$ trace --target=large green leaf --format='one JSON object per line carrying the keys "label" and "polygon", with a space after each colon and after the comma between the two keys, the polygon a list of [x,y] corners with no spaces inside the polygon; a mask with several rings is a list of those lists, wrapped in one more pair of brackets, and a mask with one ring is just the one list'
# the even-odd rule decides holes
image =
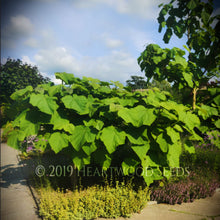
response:
{"label": "large green leaf", "polygon": [[90,164],[90,156],[88,156],[81,150],[78,152],[74,152],[73,157],[73,162],[77,168],[79,170],[80,170],[86,165]]}
{"label": "large green leaf", "polygon": [[101,132],[100,138],[103,142],[105,145],[107,150],[110,154],[114,152],[116,150],[117,146],[121,145],[125,143],[125,139],[126,135],[125,132],[121,131],[120,131],[113,126],[108,126],[110,127],[105,127]]}
{"label": "large green leaf", "polygon": [[192,10],[197,7],[198,1],[196,0],[190,0],[188,4],[187,3],[187,7],[191,10]]}
{"label": "large green leaf", "polygon": [[220,106],[220,95],[217,96],[213,99],[215,103],[219,106]]}
{"label": "large green leaf", "polygon": [[56,79],[60,79],[66,83],[67,84],[73,84],[76,80],[74,75],[69,73],[61,72],[56,72],[55,75]]}
{"label": "large green leaf", "polygon": [[203,20],[204,24],[207,24],[209,20],[210,16],[209,12],[208,14],[204,9],[201,14],[202,22]]}
{"label": "large green leaf", "polygon": [[133,106],[134,104],[138,102],[138,100],[134,98],[130,98],[128,99],[120,99],[118,100],[121,105],[125,107],[126,106]]}
{"label": "large green leaf", "polygon": [[7,143],[7,145],[15,149],[20,150],[21,145],[20,144],[22,143],[19,143],[25,139],[25,136],[23,132],[22,131],[14,130],[10,132],[8,136]]}
{"label": "large green leaf", "polygon": [[139,163],[139,162],[132,158],[126,158],[122,163],[123,174],[126,175],[128,175],[132,173],[135,173],[135,169],[136,167]]}
{"label": "large green leaf", "polygon": [[30,103],[34,106],[38,107],[40,110],[41,111],[48,114],[53,114],[54,112],[58,107],[58,104],[57,106],[56,102],[53,97],[50,97],[46,95],[40,94],[31,94],[30,99]]}
{"label": "large green leaf", "polygon": [[96,135],[96,134],[92,132],[90,128],[82,125],[78,125],[80,126],[76,126],[72,135],[69,136],[69,140],[71,144],[76,151],[79,151],[86,142],[89,143],[90,143],[94,142]]}
{"label": "large green leaf", "polygon": [[11,95],[11,99],[14,100],[19,100],[21,98],[25,97],[25,95],[26,95],[33,91],[33,87],[31,86],[30,86],[25,87],[27,88],[21,89],[15,92]]}
{"label": "large green leaf", "polygon": [[220,119],[219,119],[215,122],[215,126],[218,128],[220,128]]}
{"label": "large green leaf", "polygon": [[139,145],[130,147],[133,149],[133,150],[137,155],[140,159],[141,161],[145,159],[143,158],[146,158],[146,155],[149,149],[150,149],[150,145],[151,144],[147,143],[144,145]]}
{"label": "large green leaf", "polygon": [[204,121],[205,120],[214,115],[218,116],[216,115],[218,115],[218,110],[216,108],[208,106],[209,105],[201,105],[201,107],[199,109],[198,114],[203,117]]}
{"label": "large green leaf", "polygon": [[79,96],[75,94],[72,96],[68,95],[66,96],[61,99],[65,106],[67,108],[76,110],[78,113],[82,115],[87,114],[89,113],[89,109],[87,103],[88,103],[88,99],[84,96]]}
{"label": "large green leaf", "polygon": [[193,84],[192,75],[186,72],[182,72],[183,76],[189,87],[193,88]]}
{"label": "large green leaf", "polygon": [[106,149],[98,148],[98,150],[96,150],[93,154],[94,159],[96,163],[101,165],[102,169],[106,171],[110,166],[111,164],[112,159],[110,155],[109,154]]}
{"label": "large green leaf", "polygon": [[191,155],[191,153],[195,153],[195,149],[193,144],[192,143],[192,142],[187,140],[184,144],[185,151],[189,152]]}
{"label": "large green leaf", "polygon": [[142,172],[142,175],[145,181],[148,186],[156,180],[160,180],[164,178],[161,171],[160,170],[158,166],[156,167],[145,167]]}
{"label": "large green leaf", "polygon": [[85,153],[89,156],[92,154],[90,153],[93,153],[97,148],[97,147],[94,142],[92,143],[88,143],[83,145],[82,148]]}
{"label": "large green leaf", "polygon": [[143,125],[148,125],[148,126],[152,124],[155,120],[156,119],[156,115],[154,113],[154,109],[148,109],[141,105],[140,105],[136,107],[131,109],[125,108],[118,111],[118,115],[128,123],[132,123],[135,127],[139,127]]}
{"label": "large green leaf", "polygon": [[191,130],[193,130],[194,127],[199,127],[200,125],[200,121],[198,117],[194,114],[190,112],[181,111],[183,112],[179,112],[179,120],[185,123],[186,126]]}
{"label": "large green leaf", "polygon": [[67,147],[68,145],[68,136],[66,134],[58,132],[53,133],[50,137],[49,142],[49,143],[54,152],[57,153],[61,151],[62,149]]}
{"label": "large green leaf", "polygon": [[61,92],[63,87],[65,86],[61,85],[54,85],[56,86],[51,86],[48,90],[48,92],[49,96],[53,97],[55,94],[56,96],[56,94]]}
{"label": "large green leaf", "polygon": [[90,127],[90,126],[93,127],[99,131],[101,130],[104,125],[104,122],[100,120],[99,120],[92,119],[88,121],[84,120],[83,122],[85,126]]}
{"label": "large green leaf", "polygon": [[166,130],[167,134],[171,139],[174,144],[178,143],[180,139],[180,137],[179,132],[178,132],[171,127],[167,127]]}
{"label": "large green leaf", "polygon": [[75,126],[73,124],[69,122],[69,120],[62,118],[56,110],[52,116],[51,121],[51,123],[54,125],[53,130],[60,130],[64,129],[63,130],[70,133],[71,135],[74,131]]}
{"label": "large green leaf", "polygon": [[177,142],[177,143],[170,145],[169,146],[167,157],[168,163],[170,167],[179,167],[179,159],[182,152],[182,149],[181,142]]}
{"label": "large green leaf", "polygon": [[156,142],[159,144],[161,150],[166,153],[168,150],[168,145],[167,141],[164,137],[164,135],[162,132],[157,138]]}

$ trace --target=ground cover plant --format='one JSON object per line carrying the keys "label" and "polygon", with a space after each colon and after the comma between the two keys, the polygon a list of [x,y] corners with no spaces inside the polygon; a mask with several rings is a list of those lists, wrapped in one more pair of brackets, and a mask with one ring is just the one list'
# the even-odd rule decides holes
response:
{"label": "ground cover plant", "polygon": [[183,152],[180,159],[180,167],[188,167],[187,168],[187,173],[184,174],[182,169],[180,168],[176,175],[173,175],[168,181],[164,180],[162,184],[152,187],[151,192],[151,199],[159,202],[171,204],[180,204],[183,202],[191,202],[197,199],[208,197],[213,195],[216,189],[216,188],[220,187],[220,163],[219,165],[220,153],[219,145],[220,137],[220,132],[216,130],[206,134],[203,141],[195,145],[195,154],[190,154],[186,152]]}
{"label": "ground cover plant", "polygon": [[149,193],[147,188],[134,191],[131,185],[127,184],[121,184],[117,181],[115,187],[108,184],[104,187],[96,185],[83,190],[69,191],[65,191],[59,190],[55,191],[50,189],[41,189],[39,193],[41,198],[40,207],[40,215],[45,219],[94,219],[99,217],[110,218],[125,217],[129,217],[133,213],[139,213],[146,204],[149,199]]}

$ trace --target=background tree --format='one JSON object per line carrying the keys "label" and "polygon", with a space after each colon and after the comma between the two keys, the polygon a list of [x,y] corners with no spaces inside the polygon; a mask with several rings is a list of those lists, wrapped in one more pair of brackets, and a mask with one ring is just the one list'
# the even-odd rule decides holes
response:
{"label": "background tree", "polygon": [[0,92],[0,104],[7,103],[10,99],[10,95],[17,90],[25,88],[25,87],[31,85],[34,89],[38,84],[42,84],[47,83],[51,80],[47,77],[43,77],[39,72],[38,68],[35,66],[30,66],[32,65],[22,63],[22,61],[18,59],[17,60],[9,58],[8,58],[5,64],[1,64],[1,78],[0,85],[1,83]]}
{"label": "background tree", "polygon": [[131,75],[131,79],[126,81],[126,86],[130,87],[132,90],[139,89],[146,89],[147,87],[147,82],[144,77],[138,76],[133,75],[132,77]]}
{"label": "background tree", "polygon": [[187,37],[187,41],[185,47],[189,54],[187,60],[185,57],[185,51],[178,48],[164,49],[155,44],[148,45],[145,50],[138,59],[138,62],[143,72],[144,70],[149,82],[151,78],[161,81],[165,79],[173,83],[174,87],[180,90],[187,88],[191,90],[192,97],[192,106],[194,110],[196,107],[196,99],[197,91],[205,86],[212,77],[220,77],[219,69],[220,63],[220,34],[219,30],[220,22],[220,15],[213,15],[213,2],[210,0],[206,3],[201,0],[188,0],[184,1],[180,0],[173,0],[168,4],[160,4],[161,10],[158,18],[159,26],[159,32],[166,27],[166,30],[163,39],[165,43],[169,43],[170,38],[174,34],[180,38],[182,38],[185,34]]}
{"label": "background tree", "polygon": [[30,66],[32,65],[22,63],[22,61],[18,59],[17,60],[9,58],[8,58],[5,64],[1,64],[0,90],[0,121],[1,127],[9,120],[11,115],[16,111],[14,110],[20,106],[21,108],[21,104],[19,102],[17,105],[13,104],[13,108],[8,107],[13,102],[10,97],[12,93],[14,93],[16,90],[23,89],[27,86],[31,86],[34,88],[38,86],[36,85],[43,84],[50,82],[50,79],[47,77],[43,77],[39,72],[38,68],[35,66]]}

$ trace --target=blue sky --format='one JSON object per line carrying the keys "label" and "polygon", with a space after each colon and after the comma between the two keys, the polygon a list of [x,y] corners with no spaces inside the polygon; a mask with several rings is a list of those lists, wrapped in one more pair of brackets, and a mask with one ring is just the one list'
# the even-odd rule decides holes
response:
{"label": "blue sky", "polygon": [[[162,43],[163,34],[158,33],[158,24],[157,19],[160,8],[156,7],[161,3],[166,3],[170,1],[166,0],[15,0],[1,0],[1,62],[4,62],[9,57],[16,59],[19,58],[25,63],[36,65],[41,73],[45,76],[50,77],[53,81],[57,82],[54,78],[54,72],[64,72],[73,73],[78,77],[86,76],[100,79],[106,81],[119,81],[123,83],[133,75],[144,76],[137,63],[137,59],[148,43],[154,43],[158,44],[162,47],[182,47],[185,43],[185,39],[179,39],[173,36],[169,45]],[[220,13],[220,6],[217,0],[215,0],[215,13]]]}

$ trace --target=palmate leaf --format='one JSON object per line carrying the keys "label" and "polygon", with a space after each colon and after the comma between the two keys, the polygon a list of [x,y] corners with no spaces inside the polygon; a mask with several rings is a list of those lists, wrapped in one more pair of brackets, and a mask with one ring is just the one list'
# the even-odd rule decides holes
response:
{"label": "palmate leaf", "polygon": [[175,144],[176,142],[177,144],[180,139],[180,137],[179,132],[178,132],[171,127],[167,127],[166,130],[167,134],[171,139],[171,141]]}
{"label": "palmate leaf", "polygon": [[193,130],[194,127],[199,127],[200,123],[200,121],[198,117],[194,114],[190,112],[181,112],[179,115],[179,120],[185,123],[186,126],[191,130]]}
{"label": "palmate leaf", "polygon": [[50,124],[51,122],[54,125],[53,130],[60,130],[64,129],[63,130],[70,133],[71,135],[74,131],[75,126],[71,123],[70,124],[69,120],[62,118],[56,110],[52,116]]}
{"label": "palmate leaf", "polygon": [[188,73],[184,72],[182,72],[183,76],[189,87],[193,88],[193,84],[192,75]]}
{"label": "palmate leaf", "polygon": [[86,142],[89,143],[90,143],[94,142],[96,135],[95,133],[92,133],[91,129],[88,127],[81,125],[74,127],[74,131],[73,134],[69,136],[69,141],[73,147],[76,151],[79,151]]}
{"label": "palmate leaf", "polygon": [[184,144],[185,151],[189,152],[191,155],[191,153],[195,153],[195,149],[193,144],[192,143],[192,142],[187,140]]}
{"label": "palmate leaf", "polygon": [[75,94],[72,96],[68,95],[63,97],[62,99],[61,99],[65,106],[67,108],[76,110],[78,113],[82,115],[87,114],[89,113],[89,109],[87,103],[88,105],[88,99],[84,96],[79,96]]}
{"label": "palmate leaf", "polygon": [[19,150],[20,148],[20,142],[24,140],[25,139],[25,135],[23,131],[14,130],[9,133],[7,141],[7,145],[15,149]]}
{"label": "palmate leaf", "polygon": [[86,155],[81,149],[78,153],[77,151],[73,153],[73,160],[72,158],[74,165],[78,168],[76,169],[80,170],[86,165],[90,164],[90,156]]}
{"label": "palmate leaf", "polygon": [[164,135],[162,132],[157,138],[156,142],[159,144],[161,150],[165,153],[168,151],[168,144],[165,138],[164,139]]}
{"label": "palmate leaf", "polygon": [[220,106],[220,95],[217,96],[213,99],[215,103],[219,106]]}
{"label": "palmate leaf", "polygon": [[145,181],[148,186],[156,180],[160,180],[164,178],[161,171],[160,171],[159,167],[145,167],[147,168],[143,169],[142,175]]}
{"label": "palmate leaf", "polygon": [[220,128],[220,119],[219,119],[215,122],[215,126],[218,128]]}
{"label": "palmate leaf", "polygon": [[104,125],[104,122],[100,120],[90,119],[92,120],[86,121],[84,120],[83,122],[85,126],[89,127],[93,127],[99,131],[101,130]]}
{"label": "palmate leaf", "polygon": [[143,159],[146,158],[146,155],[149,149],[150,149],[150,145],[151,144],[147,143],[144,145],[139,145],[130,147],[133,149],[133,150],[137,155],[140,159],[141,161],[145,160]]}
{"label": "palmate leaf", "polygon": [[196,9],[196,7],[198,3],[198,1],[196,0],[190,0],[188,4],[187,3],[187,7],[191,10],[193,10],[195,7]]}
{"label": "palmate leaf", "polygon": [[101,132],[100,139],[102,140],[105,145],[107,150],[110,154],[114,152],[116,150],[117,146],[124,144],[125,142],[126,133],[117,129],[113,126],[108,126],[110,127],[105,127]]}
{"label": "palmate leaf", "polygon": [[24,96],[33,91],[33,87],[31,86],[27,86],[26,88],[22,89],[19,90],[15,92],[10,96],[12,100],[19,100],[21,98],[26,97]]}
{"label": "palmate leaf", "polygon": [[143,125],[148,125],[148,126],[152,124],[155,120],[156,119],[156,115],[154,113],[154,109],[148,109],[141,105],[140,105],[136,107],[131,109],[125,108],[118,111],[118,116],[125,120],[124,121],[128,123],[132,123],[133,126],[138,127],[142,126]]}
{"label": "palmate leaf", "polygon": [[110,154],[108,153],[106,149],[100,148],[98,148],[93,154],[94,161],[98,164],[101,165],[102,169],[106,171],[110,166],[111,164],[112,159]]}
{"label": "palmate leaf", "polygon": [[61,92],[63,87],[65,86],[62,85],[53,85],[55,86],[51,86],[48,90],[49,97],[50,95],[51,97],[55,95],[56,95],[56,94]]}
{"label": "palmate leaf", "polygon": [[91,143],[88,143],[83,145],[82,148],[85,153],[89,156],[97,149],[97,147],[95,143],[95,142]]}
{"label": "palmate leaf", "polygon": [[135,170],[136,166],[140,163],[139,162],[132,158],[126,158],[122,163],[123,174],[126,175],[128,175],[135,172]]}
{"label": "palmate leaf", "polygon": [[216,108],[208,106],[209,105],[201,105],[201,107],[199,109],[198,114],[203,117],[204,121],[205,120],[214,115],[218,116],[218,110]]}
{"label": "palmate leaf", "polygon": [[37,134],[39,129],[40,125],[39,123],[34,123],[30,121],[27,118],[29,112],[31,112],[27,109],[28,110],[25,110],[16,118],[12,124],[13,127],[19,127],[20,129],[23,133],[25,137],[32,135],[33,135]]}
{"label": "palmate leaf", "polygon": [[179,159],[182,152],[182,149],[181,142],[177,142],[177,143],[170,145],[169,143],[169,147],[167,157],[168,163],[170,167],[179,167]]}
{"label": "palmate leaf", "polygon": [[34,106],[38,107],[40,110],[41,111],[48,114],[53,114],[54,112],[58,107],[58,104],[57,106],[56,102],[53,97],[50,97],[46,95],[40,94],[31,94],[30,99],[30,104],[32,104]]}
{"label": "palmate leaf", "polygon": [[67,147],[68,145],[68,135],[67,135],[63,133],[57,132],[56,132],[52,134],[49,139],[49,143],[53,151],[56,153],[60,152],[62,149]]}
{"label": "palmate leaf", "polygon": [[65,82],[65,83],[69,85],[69,84],[73,84],[76,80],[75,76],[73,74],[62,72],[56,72],[55,75],[56,79],[60,79]]}

